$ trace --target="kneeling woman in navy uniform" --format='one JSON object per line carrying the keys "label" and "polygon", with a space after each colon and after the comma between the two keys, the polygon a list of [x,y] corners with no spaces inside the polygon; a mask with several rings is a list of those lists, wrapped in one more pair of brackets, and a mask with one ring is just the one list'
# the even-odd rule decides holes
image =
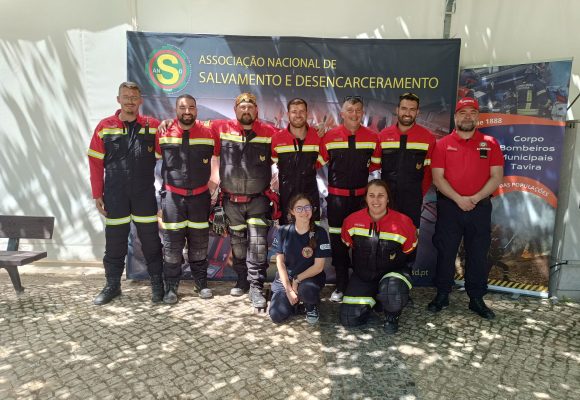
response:
{"label": "kneeling woman in navy uniform", "polygon": [[276,277],[271,287],[272,295],[269,310],[269,314],[273,322],[281,323],[295,313],[296,306],[299,302],[303,302],[306,310],[306,320],[314,325],[319,319],[318,304],[320,300],[320,292],[325,284],[325,276],[324,269],[325,259],[331,256],[329,237],[325,229],[314,224],[312,203],[306,194],[298,194],[289,201],[289,213],[292,223],[280,227],[273,242],[272,247],[276,254],[277,272]]}
{"label": "kneeling woman in navy uniform", "polygon": [[367,207],[348,216],[343,223],[341,234],[342,239],[352,250],[353,271],[340,308],[340,322],[345,326],[357,326],[367,322],[372,308],[378,300],[386,316],[384,327],[385,334],[394,334],[398,329],[398,320],[403,308],[408,302],[411,280],[406,261],[407,256],[415,250],[417,242],[416,229],[410,218],[403,214],[388,208],[389,196],[389,188],[384,181],[376,179],[367,183],[365,199]]}

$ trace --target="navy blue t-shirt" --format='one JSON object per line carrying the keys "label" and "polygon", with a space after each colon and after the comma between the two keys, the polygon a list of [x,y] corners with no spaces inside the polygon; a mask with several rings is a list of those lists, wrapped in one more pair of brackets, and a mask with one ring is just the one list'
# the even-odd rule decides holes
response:
{"label": "navy blue t-shirt", "polygon": [[316,225],[315,236],[317,244],[313,253],[308,246],[310,239],[310,232],[301,235],[297,233],[294,224],[289,225],[285,225],[279,228],[272,244],[272,249],[278,254],[284,254],[285,258],[285,264],[290,277],[294,276],[303,272],[313,265],[316,258],[326,258],[331,257],[331,249],[328,234],[324,228]]}

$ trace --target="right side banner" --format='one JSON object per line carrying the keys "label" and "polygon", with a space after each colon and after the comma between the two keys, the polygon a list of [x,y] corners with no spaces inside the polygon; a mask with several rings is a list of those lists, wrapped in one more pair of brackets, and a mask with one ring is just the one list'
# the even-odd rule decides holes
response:
{"label": "right side banner", "polygon": [[[464,69],[460,73],[458,97],[475,97],[480,105],[480,117],[479,128],[482,132],[494,136],[500,143],[505,157],[504,182],[493,196],[492,241],[489,255],[490,271],[489,288],[543,296],[548,296],[549,258],[552,244],[558,198],[562,147],[564,139],[565,120],[572,60],[528,64]],[[462,281],[464,261],[461,248],[456,278]]]}

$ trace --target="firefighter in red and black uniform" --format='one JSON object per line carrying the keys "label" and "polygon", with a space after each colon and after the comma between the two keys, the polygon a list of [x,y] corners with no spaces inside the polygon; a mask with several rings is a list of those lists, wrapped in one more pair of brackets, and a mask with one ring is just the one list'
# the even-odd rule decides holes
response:
{"label": "firefighter in red and black uniform", "polygon": [[[271,221],[270,199],[263,193],[270,191],[271,174],[271,146],[272,136],[278,131],[274,127],[257,120],[258,110],[256,97],[249,93],[243,93],[236,98],[234,110],[236,115],[236,120],[212,121],[211,128],[215,135],[219,136],[220,173],[220,185],[224,211],[227,218],[233,256],[233,267],[238,276],[236,284],[229,294],[239,297],[250,288],[250,299],[254,307],[263,309],[266,305],[266,300],[263,294],[263,286],[268,265],[267,254],[268,249],[267,235]],[[213,229],[217,232],[222,230],[215,224],[219,218],[214,217]]]}
{"label": "firefighter in red and black uniform", "polygon": [[322,159],[319,154],[320,139],[317,130],[307,125],[307,104],[305,100],[298,98],[288,101],[288,116],[289,124],[287,128],[274,135],[272,139],[272,161],[278,164],[279,176],[280,207],[282,212],[279,222],[281,226],[288,224],[289,202],[292,197],[300,193],[307,194],[313,201],[313,217],[315,221],[320,221],[320,200],[316,177],[316,169],[321,166]]}
{"label": "firefighter in red and black uniform", "polygon": [[207,256],[209,236],[209,217],[211,200],[208,185],[210,177],[212,156],[218,156],[215,135],[206,127],[196,120],[197,116],[196,100],[187,93],[178,97],[176,101],[176,120],[163,134],[157,133],[158,146],[157,151],[161,153],[163,161],[162,168],[163,185],[162,198],[162,227],[164,231],[164,260],[165,294],[163,301],[169,305],[178,302],[177,291],[182,272],[183,250],[187,240],[188,259],[195,285],[201,298],[212,298],[212,291],[207,285],[207,273],[208,265]]}
{"label": "firefighter in red and black uniform", "polygon": [[431,154],[435,145],[436,138],[430,131],[416,123],[416,118],[419,112],[419,97],[412,93],[403,93],[399,98],[399,102],[396,109],[397,123],[382,130],[379,135],[381,150],[381,179],[387,183],[391,192],[390,208],[403,213],[410,217],[416,227],[420,226],[422,202],[424,196],[431,185],[432,179],[430,166],[431,160]]}
{"label": "firefighter in red and black uniform", "polygon": [[369,173],[379,168],[380,162],[380,151],[377,133],[361,125],[363,114],[363,103],[361,97],[347,97],[342,105],[341,114],[343,124],[327,132],[321,141],[320,152],[322,163],[328,165],[328,187],[327,210],[332,253],[332,263],[336,272],[336,289],[332,294],[330,300],[336,302],[340,302],[348,283],[348,270],[350,263],[348,249],[340,239],[341,227],[344,220],[347,216],[363,207],[365,188],[369,178]]}
{"label": "firefighter in red and black uniform", "polygon": [[360,325],[367,322],[372,308],[379,302],[386,316],[384,327],[385,334],[394,334],[398,329],[398,319],[409,298],[409,292],[412,286],[409,271],[406,262],[407,255],[413,252],[417,244],[416,229],[410,218],[403,214],[388,208],[389,198],[389,188],[383,180],[372,180],[367,186],[365,199],[367,207],[348,216],[343,225],[341,236],[343,241],[352,248],[353,271],[340,308],[340,322],[347,327]]}
{"label": "firefighter in red and black uniform", "polygon": [[158,232],[157,207],[154,184],[155,152],[155,136],[159,123],[155,118],[139,115],[139,108],[142,103],[140,88],[133,82],[125,82],[120,85],[117,100],[122,108],[113,115],[102,120],[95,129],[88,151],[92,192],[98,211],[105,216],[106,226],[105,231],[106,241],[103,261],[107,281],[106,285],[93,301],[97,305],[105,304],[121,294],[120,282],[125,264],[131,220],[135,224],[152,284],[152,302],[162,302],[163,296],[162,264],[161,243]]}

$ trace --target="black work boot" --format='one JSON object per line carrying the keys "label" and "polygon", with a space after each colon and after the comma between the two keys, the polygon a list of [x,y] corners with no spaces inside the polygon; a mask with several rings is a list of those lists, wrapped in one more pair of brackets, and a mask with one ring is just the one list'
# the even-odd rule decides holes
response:
{"label": "black work boot", "polygon": [[495,314],[485,303],[482,298],[471,298],[469,304],[469,309],[477,314],[483,318],[490,320],[495,318]]}
{"label": "black work boot", "polygon": [[449,305],[449,294],[445,293],[438,292],[433,300],[428,304],[427,309],[431,312],[436,313],[441,311],[441,310]]}
{"label": "black work boot", "polygon": [[230,294],[232,296],[238,297],[243,295],[245,293],[250,289],[250,285],[248,281],[247,280],[247,276],[238,275],[237,281],[235,286],[231,289]]}
{"label": "black work boot", "polygon": [[384,324],[383,327],[385,334],[392,335],[390,334],[395,334],[398,330],[399,326],[398,325],[399,316],[395,315],[386,315],[386,319]]}
{"label": "black work boot", "polygon": [[253,286],[249,288],[249,293],[250,301],[251,301],[254,308],[265,308],[267,303],[267,301],[263,294],[263,293],[262,289],[254,286]]}
{"label": "black work boot", "polygon": [[165,282],[165,293],[163,298],[163,302],[166,304],[176,304],[178,301],[178,294],[177,296],[179,281],[174,281],[172,282]]}
{"label": "black work boot", "polygon": [[121,295],[120,278],[113,278],[107,277],[107,281],[105,286],[98,295],[94,298],[93,303],[95,305],[103,305],[108,303],[117,297]]}
{"label": "black work boot", "polygon": [[152,303],[159,303],[163,302],[164,294],[164,284],[163,279],[161,275],[153,275],[150,280],[151,282],[151,289],[152,293],[151,298]]}

